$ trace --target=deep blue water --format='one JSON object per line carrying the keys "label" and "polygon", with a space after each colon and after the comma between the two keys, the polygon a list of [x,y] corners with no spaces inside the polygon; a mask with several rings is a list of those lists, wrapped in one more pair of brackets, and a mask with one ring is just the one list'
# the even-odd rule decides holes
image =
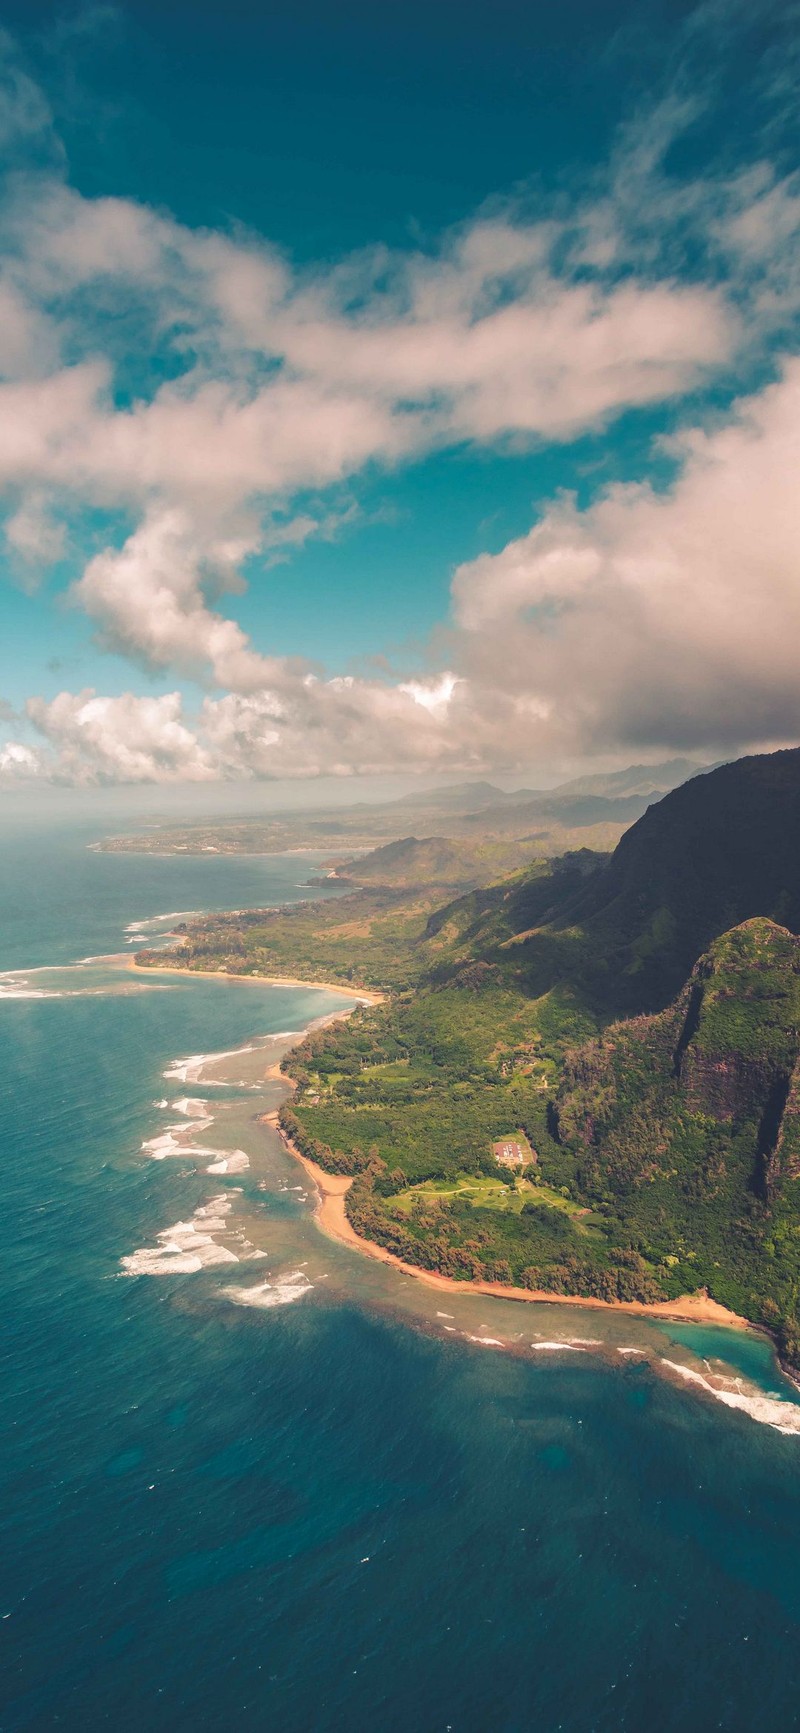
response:
{"label": "deep blue water", "polygon": [[[429,1733],[573,1733],[790,1727],[800,1722],[800,1442],[674,1388],[644,1364],[542,1356],[534,1363],[438,1339],[338,1288],[264,1312],[218,1303],[218,1274],[123,1279],[119,1259],[195,1208],[215,1182],[141,1156],[140,1143],[157,1129],[162,1068],[174,1055],[225,1049],[311,1016],[309,993],[191,981],[160,990],[0,1002],[0,1146],[3,1168],[0,1310],[3,1349],[0,1568],[1,1728],[272,1729],[293,1733],[380,1729]],[[281,862],[164,861],[88,854],[83,835],[52,832],[47,841],[17,833],[2,855],[0,969],[59,962],[120,948],[127,923],[173,909],[276,900],[304,876]],[[712,1332],[701,1351],[721,1351]]]}

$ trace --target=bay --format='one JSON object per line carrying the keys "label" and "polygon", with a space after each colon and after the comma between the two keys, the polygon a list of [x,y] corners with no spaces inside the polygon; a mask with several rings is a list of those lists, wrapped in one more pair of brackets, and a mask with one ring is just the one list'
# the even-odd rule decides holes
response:
{"label": "bay", "polygon": [[143,920],[157,936],[175,911],[300,898],[309,858],[175,860],[95,853],[88,827],[20,827],[5,839],[0,868],[0,966],[37,997],[0,997],[0,1148],[3,1160],[0,1613],[2,1728],[280,1728],[282,1733],[370,1728],[519,1733],[524,1729],[745,1729],[797,1722],[800,1519],[800,1441],[663,1374],[666,1360],[696,1373],[721,1364],[747,1390],[793,1406],[764,1339],[566,1308],[517,1306],[468,1294],[446,1298],[319,1235],[304,1178],[258,1115],[281,1095],[273,1070],[289,1032],[344,1005],[339,995],[285,987],[135,976],[118,956]]}

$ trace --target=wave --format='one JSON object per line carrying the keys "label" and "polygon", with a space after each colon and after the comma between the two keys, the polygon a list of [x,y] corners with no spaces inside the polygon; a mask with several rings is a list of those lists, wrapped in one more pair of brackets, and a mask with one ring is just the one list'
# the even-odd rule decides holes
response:
{"label": "wave", "polygon": [[232,1208],[231,1200],[224,1194],[219,1194],[197,1209],[189,1222],[180,1221],[159,1233],[154,1246],[140,1248],[120,1260],[122,1273],[130,1276],[188,1274],[230,1263],[239,1263],[239,1256],[227,1247],[219,1244],[214,1238],[215,1234],[229,1232],[227,1218]]}
{"label": "wave", "polygon": [[229,1057],[239,1056],[255,1050],[255,1044],[251,1043],[230,1050],[192,1055],[172,1061],[162,1074],[166,1080],[193,1083],[200,1081],[200,1076],[205,1067]]}
{"label": "wave", "polygon": [[126,934],[132,933],[136,934],[141,933],[158,926],[165,921],[172,920],[194,918],[199,917],[203,911],[197,910],[179,910],[144,918],[127,923],[123,929]]}
{"label": "wave", "polygon": [[[112,954],[101,956],[84,958],[74,962],[39,965],[23,969],[0,971],[0,999],[29,1000],[44,1000],[96,996],[118,996],[149,989],[150,984],[139,981],[120,980],[117,974],[114,978],[99,981],[95,980],[89,985],[53,984],[72,981],[88,967],[106,964],[118,964],[119,956]],[[46,978],[43,984],[36,984],[35,979],[42,976]],[[152,983],[163,991],[164,983]]]}
{"label": "wave", "polygon": [[271,1309],[275,1307],[293,1303],[303,1298],[313,1290],[313,1285],[302,1270],[297,1270],[253,1286],[229,1286],[222,1290],[223,1296],[236,1305],[260,1309]]}
{"label": "wave", "polygon": [[239,1148],[230,1152],[215,1152],[215,1160],[205,1169],[208,1174],[239,1174],[249,1169],[250,1163],[248,1155]]}
{"label": "wave", "polygon": [[573,1352],[582,1353],[587,1351],[588,1346],[601,1345],[597,1342],[584,1340],[577,1341],[543,1341],[533,1342],[529,1345],[534,1351],[545,1352]]}
{"label": "wave", "polygon": [[170,1128],[150,1139],[144,1141],[141,1146],[141,1151],[153,1160],[162,1160],[174,1157],[188,1157],[198,1159],[219,1158],[222,1152],[217,1148],[192,1142],[191,1133],[192,1128],[180,1125]]}
{"label": "wave", "polygon": [[800,1436],[800,1405],[785,1400],[780,1397],[742,1389],[740,1380],[720,1379],[714,1381],[695,1370],[679,1363],[662,1358],[660,1365],[667,1367],[687,1382],[700,1386],[710,1395],[727,1406],[745,1412],[753,1419],[786,1435]]}
{"label": "wave", "polygon": [[30,988],[22,982],[18,984],[8,983],[0,980],[0,998],[17,1000],[44,999],[60,998],[66,996],[63,992],[44,989],[36,989]]}

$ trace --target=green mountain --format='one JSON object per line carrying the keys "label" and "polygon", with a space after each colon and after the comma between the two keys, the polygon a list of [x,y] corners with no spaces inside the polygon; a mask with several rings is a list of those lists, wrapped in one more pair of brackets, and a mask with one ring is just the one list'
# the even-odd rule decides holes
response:
{"label": "green mountain", "polygon": [[756,915],[764,915],[800,932],[800,748],[744,759],[697,776],[656,803],[625,833],[609,860],[579,853],[554,862],[548,876],[538,873],[480,892],[433,915],[429,932],[456,932],[475,952],[512,972],[520,987],[538,995],[558,984],[568,985],[599,1018],[662,1008],[679,989],[697,958],[720,933]]}
{"label": "green mountain", "polygon": [[344,862],[336,868],[336,876],[355,885],[374,885],[402,888],[418,886],[438,886],[442,895],[446,891],[486,884],[528,864],[530,857],[530,844],[518,839],[458,840],[445,837],[418,838],[411,835],[384,845],[360,857]]}
{"label": "green mountain", "polygon": [[576,1187],[596,1207],[608,1206],[650,1261],[678,1272],[682,1287],[706,1284],[717,1298],[752,1317],[780,1324],[784,1349],[795,1360],[800,1353],[800,939],[767,919],[755,918],[722,935],[698,961],[677,1000],[662,1013],[611,1025],[601,1036],[566,1055],[552,1120],[559,1142],[577,1155]]}
{"label": "green mountain", "polygon": [[559,918],[582,925],[603,956],[621,999],[633,1009],[658,1007],[679,987],[698,955],[722,932],[754,916],[764,915],[800,932],[800,748],[741,760],[695,778],[650,808],[620,842],[610,862]]}
{"label": "green mountain", "polygon": [[[448,839],[407,839],[371,857],[376,881],[336,903],[208,917],[190,924],[176,961],[190,966],[357,982],[389,988],[388,1002],[309,1036],[288,1063],[299,1087],[283,1121],[302,1149],[327,1167],[355,1176],[346,1207],[356,1229],[413,1263],[464,1279],[486,1278],[559,1293],[648,1301],[706,1288],[718,1300],[773,1329],[787,1361],[800,1363],[800,788],[800,750],[746,759],[701,775],[649,808],[607,858],[582,849],[445,902],[429,875],[455,869]],[[495,1144],[515,1143],[524,1158],[519,1173],[497,1166]],[[424,869],[430,882],[403,889],[402,876]]]}
{"label": "green mountain", "polygon": [[[261,817],[210,819],[177,825],[163,815],[142,832],[108,838],[97,846],[104,852],[183,853],[271,853],[301,848],[354,851],[397,840],[398,831],[416,830],[424,842],[430,837],[456,839],[465,843],[526,841],[533,854],[553,856],[583,845],[600,849],[613,848],[625,828],[641,815],[648,803],[696,768],[689,761],[675,760],[665,764],[585,777],[548,791],[502,790],[487,782],[472,782],[431,790],[416,791],[395,801],[323,810],[268,813]],[[485,872],[450,879],[452,885],[485,882]]]}

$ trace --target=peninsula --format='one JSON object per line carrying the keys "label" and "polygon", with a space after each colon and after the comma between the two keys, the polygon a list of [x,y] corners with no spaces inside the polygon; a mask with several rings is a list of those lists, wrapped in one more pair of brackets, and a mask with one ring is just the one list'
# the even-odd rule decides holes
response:
{"label": "peninsula", "polygon": [[[741,760],[696,778],[649,807],[608,858],[586,850],[540,859],[510,877],[443,902],[435,886],[366,885],[336,902],[209,917],[183,927],[171,965],[384,991],[386,1000],[308,1034],[283,1063],[295,1092],[279,1113],[283,1131],[301,1157],[329,1176],[326,1219],[429,1279],[469,1282],[497,1291],[670,1310],[695,1295],[693,1316],[744,1318],[772,1330],[786,1364],[800,1365],[800,891],[796,871],[800,833],[800,750]],[[160,952],[139,954],[141,965],[164,966]]]}

